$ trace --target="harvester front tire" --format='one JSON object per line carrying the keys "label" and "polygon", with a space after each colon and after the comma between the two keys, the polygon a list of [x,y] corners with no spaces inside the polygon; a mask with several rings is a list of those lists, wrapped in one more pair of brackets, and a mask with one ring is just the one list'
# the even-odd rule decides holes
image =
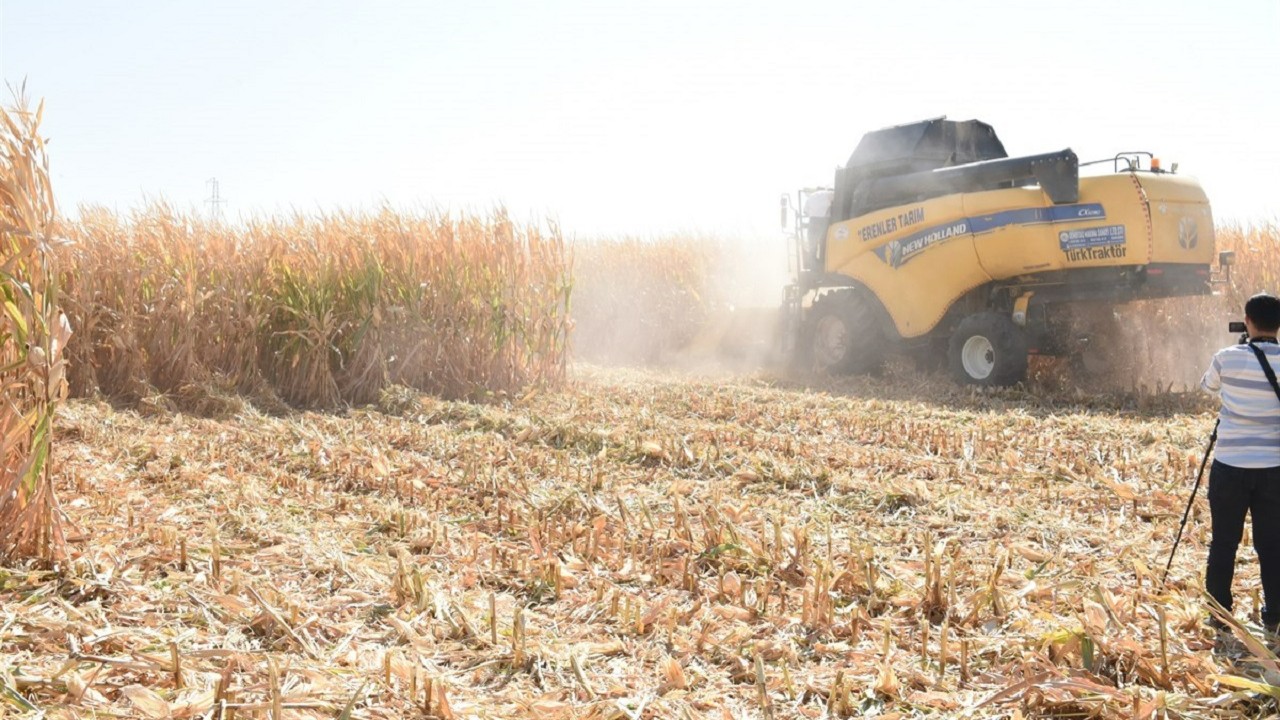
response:
{"label": "harvester front tire", "polygon": [[948,357],[952,374],[960,383],[987,386],[1008,386],[1016,384],[1026,377],[1028,362],[1028,343],[1025,332],[1006,314],[987,312],[968,316],[961,321],[949,340]]}
{"label": "harvester front tire", "polygon": [[813,372],[834,374],[865,374],[880,369],[885,357],[886,338],[878,313],[877,301],[865,291],[850,288],[830,291],[818,297],[810,308],[801,342],[804,360]]}

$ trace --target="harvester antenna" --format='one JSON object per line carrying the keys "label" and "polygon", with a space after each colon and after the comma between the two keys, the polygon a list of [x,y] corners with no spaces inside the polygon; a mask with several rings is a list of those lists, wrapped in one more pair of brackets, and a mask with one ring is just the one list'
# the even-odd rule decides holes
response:
{"label": "harvester antenna", "polygon": [[210,207],[210,218],[214,221],[220,221],[222,205],[226,204],[226,200],[221,197],[218,178],[214,177],[209,179],[206,183],[210,188],[210,195],[206,202]]}

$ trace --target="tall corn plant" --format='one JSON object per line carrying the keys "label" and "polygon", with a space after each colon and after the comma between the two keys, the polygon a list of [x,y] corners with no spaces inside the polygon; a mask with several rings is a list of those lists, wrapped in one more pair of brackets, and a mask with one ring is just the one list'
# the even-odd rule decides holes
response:
{"label": "tall corn plant", "polygon": [[54,492],[50,459],[55,409],[66,396],[65,365],[62,350],[70,335],[70,328],[58,305],[58,286],[51,236],[56,215],[44,144],[38,133],[43,106],[30,113],[20,96],[14,108],[0,109],[0,299],[4,304],[0,319],[0,559],[30,558],[51,561],[62,551],[61,515]]}
{"label": "tall corn plant", "polygon": [[312,217],[258,218],[236,225],[210,223],[155,204],[123,218],[100,209],[82,208],[78,222],[65,224],[59,231],[74,241],[59,248],[64,306],[78,332],[68,347],[71,392],[133,402],[155,394],[179,397],[206,384],[240,391],[256,399],[283,400],[297,407],[326,408],[374,402],[391,383],[454,398],[516,393],[527,386],[551,386],[565,379],[570,281],[567,253],[558,227],[514,223],[501,208],[481,215],[405,214],[386,209],[372,214],[340,212]]}

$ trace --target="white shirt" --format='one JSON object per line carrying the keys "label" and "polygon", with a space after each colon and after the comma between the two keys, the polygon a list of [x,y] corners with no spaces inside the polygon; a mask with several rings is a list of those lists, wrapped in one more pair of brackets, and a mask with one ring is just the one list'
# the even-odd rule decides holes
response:
{"label": "white shirt", "polygon": [[[1219,435],[1215,459],[1227,465],[1242,468],[1263,468],[1280,467],[1280,400],[1268,381],[1257,357],[1248,345],[1236,345],[1219,350],[1201,381],[1204,388],[1219,395],[1221,400]],[[1273,369],[1280,371],[1280,345],[1268,342],[1256,343],[1265,354]]]}
{"label": "white shirt", "polygon": [[829,216],[831,206],[833,202],[834,192],[830,190],[821,190],[808,195],[803,210],[805,216],[812,218],[825,218]]}

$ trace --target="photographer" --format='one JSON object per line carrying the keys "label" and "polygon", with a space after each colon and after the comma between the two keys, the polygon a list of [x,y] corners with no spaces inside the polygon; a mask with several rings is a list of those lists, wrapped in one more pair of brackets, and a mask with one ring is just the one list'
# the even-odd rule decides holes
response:
{"label": "photographer", "polygon": [[1229,612],[1233,608],[1231,588],[1237,549],[1242,538],[1246,512],[1252,515],[1254,545],[1258,555],[1265,605],[1261,614],[1265,628],[1274,634],[1280,626],[1280,393],[1271,368],[1280,368],[1280,348],[1275,340],[1280,324],[1280,300],[1266,293],[1249,298],[1245,306],[1245,325],[1249,341],[1217,352],[1201,383],[1205,389],[1220,395],[1219,440],[1208,480],[1212,530],[1205,581],[1206,591]]}

